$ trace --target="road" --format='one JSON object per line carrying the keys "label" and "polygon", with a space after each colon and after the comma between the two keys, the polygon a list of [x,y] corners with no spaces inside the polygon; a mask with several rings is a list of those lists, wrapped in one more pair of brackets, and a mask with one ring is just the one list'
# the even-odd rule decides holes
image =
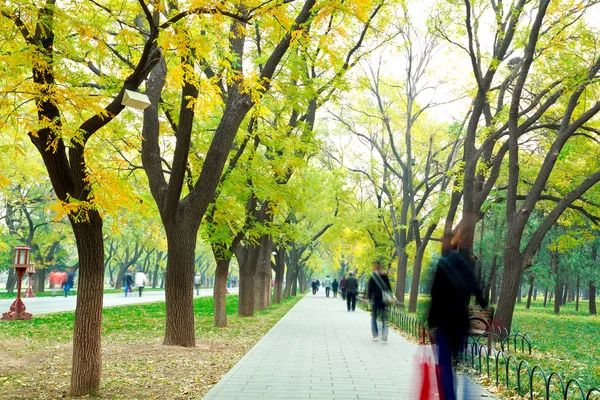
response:
{"label": "road", "polygon": [[[74,311],[76,306],[76,296],[70,296],[66,298],[57,296],[57,297],[23,298],[23,301],[26,307],[26,311],[36,315],[70,311]],[[142,297],[138,297],[137,290],[133,296],[124,297],[123,294],[104,294],[103,306],[106,307],[153,302],[165,300],[165,291],[147,291],[143,293]],[[0,313],[8,311],[10,306],[14,302],[14,298],[9,300],[0,300]],[[205,297],[213,295],[213,288],[208,289],[201,289],[198,297]],[[228,292],[238,294],[238,288],[230,288]]]}

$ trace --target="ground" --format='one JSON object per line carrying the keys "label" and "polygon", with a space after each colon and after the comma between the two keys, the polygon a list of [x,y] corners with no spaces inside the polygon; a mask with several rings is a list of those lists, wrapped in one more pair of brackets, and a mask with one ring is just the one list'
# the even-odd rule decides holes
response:
{"label": "ground", "polygon": [[[256,318],[238,318],[235,314],[237,307],[237,296],[228,296],[229,327],[225,329],[213,328],[212,323],[212,298],[195,299],[197,347],[191,348],[181,348],[161,345],[164,328],[165,307],[163,302],[104,309],[103,326],[103,372],[100,399],[177,399],[200,398],[296,303],[297,299],[286,300],[283,305],[273,306],[267,313],[257,313]],[[0,326],[0,399],[44,399],[65,397],[68,391],[70,375],[72,329],[73,312],[41,316],[30,322],[21,321]]]}

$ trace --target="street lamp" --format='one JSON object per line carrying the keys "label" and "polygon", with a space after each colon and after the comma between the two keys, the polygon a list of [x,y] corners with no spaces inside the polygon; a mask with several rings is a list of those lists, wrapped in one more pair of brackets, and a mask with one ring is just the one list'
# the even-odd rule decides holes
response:
{"label": "street lamp", "polygon": [[36,273],[35,267],[35,263],[31,262],[28,267],[26,273],[27,271],[28,277],[28,288],[25,295],[26,298],[36,297],[32,289],[32,275]]}
{"label": "street lamp", "polygon": [[26,308],[21,299],[22,278],[27,270],[30,266],[29,259],[30,248],[27,246],[17,246],[14,251],[13,263],[11,267],[15,268],[15,272],[17,276],[18,291],[17,292],[17,298],[10,307],[9,312],[3,313],[1,320],[6,320],[10,321],[17,320],[29,320],[33,316],[29,313],[25,312]]}

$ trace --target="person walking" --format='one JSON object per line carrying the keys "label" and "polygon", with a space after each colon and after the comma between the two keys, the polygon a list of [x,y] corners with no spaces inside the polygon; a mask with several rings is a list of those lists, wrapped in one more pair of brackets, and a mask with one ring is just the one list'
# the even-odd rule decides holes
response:
{"label": "person walking", "polygon": [[70,290],[74,285],[74,280],[75,274],[70,267],[68,270],[67,268],[66,277],[64,273],[63,275],[64,283],[64,297],[67,298]]}
{"label": "person walking", "polygon": [[332,283],[333,297],[336,298],[337,296],[337,295],[339,284],[336,279],[335,277]]}
{"label": "person walking", "polygon": [[134,279],[131,270],[127,270],[123,277],[123,285],[124,287],[125,297],[127,297],[129,292],[132,291],[132,286],[134,282]]}
{"label": "person walking", "polygon": [[340,287],[342,299],[344,302],[346,299],[346,279],[344,275],[340,281],[339,287]]}
{"label": "person walking", "polygon": [[385,299],[389,299],[391,295],[391,286],[388,275],[382,271],[380,261],[373,262],[373,269],[368,282],[367,289],[368,297],[371,303],[372,313],[371,325],[372,331],[372,340],[374,341],[378,340],[379,336],[377,321],[378,315],[382,320],[381,334],[382,343],[387,343],[388,337],[388,328],[386,322],[386,309],[387,305]]}
{"label": "person walking", "polygon": [[321,283],[319,279],[316,280],[317,286],[317,290],[318,292],[321,285]]}
{"label": "person walking", "polygon": [[358,293],[358,283],[357,279],[353,275],[353,273],[349,273],[349,277],[346,280],[345,285],[346,293],[347,311],[355,311],[356,303],[356,297]]}
{"label": "person walking", "polygon": [[476,296],[476,300],[482,307],[487,308],[487,302],[482,293],[476,279],[474,272],[474,264],[467,249],[460,249],[460,236],[458,236],[453,250],[439,260],[431,289],[431,302],[428,320],[432,342],[437,345],[438,357],[438,386],[440,390],[440,397],[446,400],[456,400],[452,363],[453,359],[457,358],[467,337],[469,326],[468,306],[472,294]]}
{"label": "person walking", "polygon": [[146,274],[142,271],[138,271],[135,275],[135,285],[138,289],[139,293],[139,297],[143,296],[142,295],[142,292],[145,286],[146,282]]}
{"label": "person walking", "polygon": [[331,288],[331,282],[332,284],[330,277],[329,279],[329,275],[328,274],[326,278],[324,281],[324,285],[325,289],[326,297],[329,297]]}
{"label": "person walking", "polygon": [[197,297],[199,294],[199,289],[201,285],[201,273],[197,272],[194,277],[194,284]]}
{"label": "person walking", "polygon": [[49,283],[51,288],[52,288],[52,297],[55,297],[58,290],[58,289],[62,287],[63,285],[64,280],[63,273],[59,271],[55,268],[48,276]]}
{"label": "person walking", "polygon": [[315,279],[314,278],[311,284],[312,290],[312,294],[315,295],[316,295],[317,289],[317,280]]}

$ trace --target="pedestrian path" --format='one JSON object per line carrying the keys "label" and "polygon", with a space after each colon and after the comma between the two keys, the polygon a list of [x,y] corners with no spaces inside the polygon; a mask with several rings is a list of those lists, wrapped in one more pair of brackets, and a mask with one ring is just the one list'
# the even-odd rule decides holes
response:
{"label": "pedestrian path", "polygon": [[[26,307],[26,311],[34,315],[62,312],[74,311],[76,307],[76,295],[71,295],[66,298],[59,295],[55,297],[22,298]],[[165,291],[144,291],[142,297],[138,297],[137,290],[126,297],[121,293],[104,294],[103,299],[103,308],[116,306],[136,304],[165,301]],[[0,300],[0,313],[7,311],[15,299]],[[194,291],[194,297],[208,297],[213,296],[213,288],[208,289],[201,289],[198,296]],[[231,288],[227,290],[232,294],[238,294],[238,288]]]}
{"label": "pedestrian path", "polygon": [[[358,309],[354,312],[347,312],[345,304],[340,298],[325,297],[321,292],[316,295],[308,294],[257,343],[218,383],[204,398],[208,400],[259,399],[418,399],[418,367],[415,362],[417,346],[390,330],[388,344],[371,340],[370,323],[370,314]],[[488,395],[467,379],[459,379],[459,399],[476,399]]]}

